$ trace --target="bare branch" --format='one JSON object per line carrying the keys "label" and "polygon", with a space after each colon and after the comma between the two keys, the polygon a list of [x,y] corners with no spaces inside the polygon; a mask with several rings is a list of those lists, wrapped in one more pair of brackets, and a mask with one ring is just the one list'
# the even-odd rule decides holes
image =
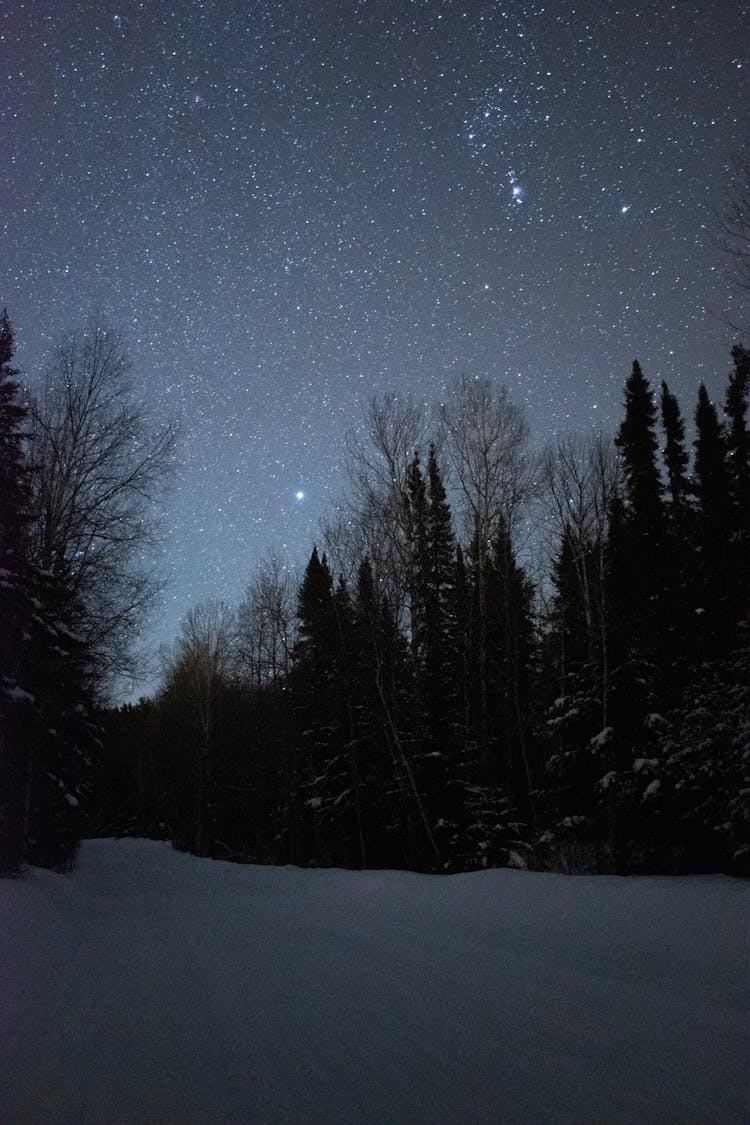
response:
{"label": "bare branch", "polygon": [[98,321],[59,345],[37,401],[32,404],[31,454],[34,488],[32,529],[34,558],[38,565],[66,582],[79,608],[77,628],[90,647],[95,678],[101,685],[133,670],[132,641],[161,584],[154,564],[145,562],[157,549],[156,500],[172,472],[176,435],[173,425],[154,432],[144,409],[134,402],[128,362],[120,335]]}

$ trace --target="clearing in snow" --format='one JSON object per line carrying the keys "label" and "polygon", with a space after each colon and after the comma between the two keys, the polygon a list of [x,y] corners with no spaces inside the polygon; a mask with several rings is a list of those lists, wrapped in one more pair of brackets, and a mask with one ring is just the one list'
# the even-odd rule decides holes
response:
{"label": "clearing in snow", "polygon": [[32,869],[22,880],[0,882],[0,1121],[5,1125],[242,1125],[246,1123],[431,1123],[576,1123],[679,1125],[743,1122],[747,1115],[748,969],[742,932],[750,898],[747,884],[724,877],[662,878],[569,877],[502,870],[455,876],[240,866],[180,855],[166,844],[139,840],[85,842],[77,872],[67,877]]}

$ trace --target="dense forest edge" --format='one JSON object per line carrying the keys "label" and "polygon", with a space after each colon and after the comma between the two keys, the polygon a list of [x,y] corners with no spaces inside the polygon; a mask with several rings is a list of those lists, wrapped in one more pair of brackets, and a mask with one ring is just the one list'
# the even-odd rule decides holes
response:
{"label": "dense forest edge", "polygon": [[31,400],[13,367],[14,333],[4,313],[0,334],[0,874],[17,875],[27,863],[68,871],[85,836],[135,835],[163,839],[192,854],[241,862],[451,872],[501,866],[583,873],[750,873],[750,436],[748,429],[750,350],[734,346],[721,411],[699,387],[691,453],[680,403],[664,382],[656,395],[636,361],[625,384],[623,418],[615,436],[562,436],[539,455],[531,452],[525,414],[502,387],[487,379],[456,380],[434,417],[405,397],[374,399],[365,424],[347,450],[349,491],[310,555],[301,582],[275,557],[260,562],[237,611],[214,601],[192,608],[165,662],[162,686],[154,697],[117,709],[106,705],[113,679],[126,673],[160,578],[142,564],[154,535],[153,502],[174,469],[175,430],[153,430],[131,399],[125,354],[117,334],[97,324],[60,346],[41,395]]}

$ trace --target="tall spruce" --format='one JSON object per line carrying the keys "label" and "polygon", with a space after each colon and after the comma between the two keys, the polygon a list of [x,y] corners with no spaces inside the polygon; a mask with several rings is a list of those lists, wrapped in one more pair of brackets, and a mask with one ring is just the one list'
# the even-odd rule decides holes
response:
{"label": "tall spruce", "polygon": [[631,374],[625,385],[625,417],[618,431],[615,442],[621,454],[627,490],[627,498],[631,521],[643,533],[654,533],[658,526],[661,513],[661,489],[656,458],[658,447],[656,432],[656,409],[648,381],[644,376],[638,361],[634,361]]}
{"label": "tall spruce", "polygon": [[661,649],[666,696],[665,703],[673,704],[678,696],[695,640],[695,616],[685,608],[695,606],[695,570],[694,513],[691,506],[691,482],[688,474],[689,456],[685,446],[685,427],[677,397],[671,393],[666,382],[661,383],[660,409],[664,443],[662,453],[667,482],[665,513],[661,554],[665,579],[661,597],[662,644]]}
{"label": "tall spruce", "polygon": [[457,721],[456,708],[456,674],[455,545],[450,510],[436,457],[435,446],[430,445],[427,469],[428,502],[426,524],[426,543],[427,555],[425,689],[430,741],[435,749],[444,752],[455,742]]}
{"label": "tall spruce", "polygon": [[533,627],[532,620],[533,586],[517,562],[509,533],[503,521],[499,521],[491,547],[488,570],[488,593],[487,597],[491,695],[493,702],[493,721],[499,770],[496,776],[528,821],[535,820],[533,796],[534,785],[529,744],[530,722],[531,668],[533,645]]}
{"label": "tall spruce", "polygon": [[734,611],[732,549],[734,514],[724,432],[715,404],[710,400],[705,386],[700,384],[695,419],[696,432],[694,465],[695,487],[698,503],[698,525],[700,560],[698,569],[701,605],[697,608],[702,618],[702,655],[726,650],[731,643]]}
{"label": "tall spruce", "polygon": [[3,619],[0,634],[0,875],[18,871],[25,855],[31,797],[33,760],[30,733],[34,704],[25,673],[28,625],[33,612],[28,585],[28,570],[24,557],[28,484],[23,455],[24,428],[27,413],[20,400],[20,386],[16,378],[18,372],[11,364],[14,351],[13,333],[7,314],[4,310],[0,322],[0,613]]}
{"label": "tall spruce", "polygon": [[667,476],[668,488],[672,516],[675,521],[682,519],[689,492],[689,480],[687,474],[689,456],[685,448],[685,428],[677,398],[669,389],[666,382],[662,380],[660,403],[661,418],[665,441],[663,456]]}
{"label": "tall spruce", "polygon": [[750,350],[737,345],[732,350],[734,366],[729,376],[725,399],[727,466],[734,509],[734,518],[740,557],[737,562],[745,571],[745,581],[741,589],[747,598],[750,566],[746,566],[750,544],[750,431],[747,418],[750,389]]}
{"label": "tall spruce", "polygon": [[331,792],[328,783],[334,759],[338,756],[341,734],[336,704],[336,680],[339,634],[334,601],[333,578],[325,553],[320,557],[314,547],[300,587],[298,602],[299,632],[294,652],[291,683],[297,738],[297,759],[293,768],[290,797],[289,822],[292,860],[297,863],[330,864],[333,858],[330,813]]}
{"label": "tall spruce", "polygon": [[449,756],[455,742],[456,714],[454,580],[454,543],[450,513],[434,447],[430,445],[426,477],[422,472],[418,453],[410,465],[408,481],[412,534],[411,569],[411,592],[412,651],[414,674],[413,739],[414,775],[427,820],[430,843],[439,848],[435,835],[436,826],[445,827],[455,821],[456,788]]}
{"label": "tall spruce", "polygon": [[[648,382],[636,360],[625,386],[625,416],[615,439],[622,463],[625,488],[622,534],[610,535],[610,565],[620,573],[616,596],[622,610],[616,626],[629,639],[631,652],[641,659],[660,662],[664,625],[662,617],[666,609],[663,596],[667,580],[663,547],[663,521],[662,488],[657,463],[658,440],[656,430],[656,408]],[[619,559],[614,558],[616,550],[620,555]]]}

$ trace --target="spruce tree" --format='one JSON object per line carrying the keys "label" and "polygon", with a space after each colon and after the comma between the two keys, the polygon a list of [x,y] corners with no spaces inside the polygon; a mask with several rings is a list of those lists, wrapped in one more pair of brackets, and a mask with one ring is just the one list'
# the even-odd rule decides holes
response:
{"label": "spruce tree", "polygon": [[670,392],[667,383],[662,381],[660,402],[661,418],[665,439],[663,455],[666,470],[672,518],[676,523],[682,518],[689,491],[689,483],[687,472],[689,456],[685,448],[685,428],[676,396]]}
{"label": "spruce tree", "polygon": [[13,334],[6,310],[0,319],[0,614],[2,621],[0,632],[0,874],[9,874],[18,870],[25,856],[31,797],[33,760],[31,730],[36,704],[28,680],[28,630],[33,611],[29,593],[28,570],[24,556],[28,486],[23,456],[24,427],[26,412],[20,400],[20,387],[16,377],[18,373],[11,365],[14,349]]}
{"label": "spruce tree", "polygon": [[705,533],[717,533],[726,535],[730,519],[730,478],[727,463],[727,451],[723,430],[716,407],[709,398],[705,385],[700,384],[696,412],[695,469],[696,493],[699,501],[703,526]]}
{"label": "spruce tree", "polygon": [[729,479],[733,511],[733,534],[730,546],[732,567],[731,584],[731,595],[737,619],[747,618],[750,610],[750,432],[747,421],[748,399],[750,392],[750,350],[737,346],[732,349],[734,367],[729,376],[725,399],[727,468]]}
{"label": "spruce tree", "polygon": [[408,479],[412,534],[411,581],[412,650],[414,673],[413,744],[414,774],[427,817],[430,834],[446,837],[454,830],[459,800],[453,757],[457,729],[455,663],[456,651],[454,605],[454,559],[455,547],[450,513],[434,447],[430,445],[426,479],[422,473],[418,454],[411,463]]}
{"label": "spruce tree", "polygon": [[642,664],[641,676],[645,671],[644,661],[652,670],[664,665],[662,647],[669,628],[664,619],[668,609],[664,594],[669,579],[664,551],[662,488],[657,465],[656,409],[648,383],[636,360],[625,388],[625,416],[615,439],[622,461],[625,489],[621,526],[614,535],[610,519],[609,552],[611,573],[617,572],[616,590],[611,593],[620,605],[616,628],[621,634],[621,642],[629,651],[628,661]]}
{"label": "spruce tree", "polygon": [[453,535],[450,510],[436,458],[435,447],[430,445],[427,470],[428,502],[426,521],[426,597],[425,703],[427,714],[429,740],[435,752],[446,753],[455,742],[458,719],[456,712],[456,626],[454,598],[455,594],[455,540]]}
{"label": "spruce tree", "polygon": [[667,499],[661,549],[665,581],[661,597],[662,642],[660,647],[667,704],[672,704],[677,699],[695,643],[695,622],[692,610],[696,604],[695,575],[695,540],[694,513],[691,503],[692,486],[688,473],[689,456],[685,446],[685,427],[676,396],[670,392],[666,382],[662,382],[660,405],[662,426],[664,437],[663,458],[667,481]]}
{"label": "spruce tree", "polygon": [[738,345],[731,350],[735,368],[730,372],[726,393],[724,411],[727,419],[726,434],[727,465],[729,473],[733,500],[736,508],[739,525],[747,536],[750,519],[750,432],[747,419],[748,399],[750,392],[750,350]]}
{"label": "spruce tree", "polygon": [[625,417],[618,431],[615,442],[621,454],[626,482],[629,513],[632,522],[641,534],[654,534],[658,528],[661,514],[661,490],[656,459],[658,444],[656,433],[656,409],[648,381],[644,376],[638,361],[634,361],[631,374],[626,382],[625,393]]}
{"label": "spruce tree", "polygon": [[422,828],[405,751],[408,724],[409,664],[406,648],[385,598],[378,593],[370,561],[367,555],[359,565],[353,606],[354,624],[353,679],[355,730],[360,788],[360,811],[364,855],[369,866],[388,867],[419,866],[424,849]]}
{"label": "spruce tree", "polygon": [[597,758],[590,745],[592,737],[602,729],[596,667],[591,660],[590,630],[579,576],[581,544],[576,544],[572,533],[566,529],[553,562],[551,578],[554,591],[541,646],[543,713],[537,737],[544,764],[544,773],[540,785],[541,855],[549,854],[554,863],[569,871],[597,869],[596,848],[600,831],[596,786],[599,774]]}
{"label": "spruce tree", "polygon": [[734,610],[732,594],[732,547],[734,514],[724,432],[715,405],[710,401],[705,385],[700,385],[695,417],[696,431],[694,469],[696,494],[698,499],[699,571],[699,595],[701,604],[696,608],[702,619],[702,655],[726,650],[731,645],[732,621]]}
{"label": "spruce tree", "polygon": [[335,612],[332,576],[325,553],[321,558],[314,547],[300,587],[298,602],[299,632],[294,652],[291,683],[298,753],[292,770],[289,818],[292,858],[296,863],[329,864],[332,860],[332,838],[330,828],[328,773],[340,747],[340,732],[337,728],[336,681],[338,646],[338,629]]}

